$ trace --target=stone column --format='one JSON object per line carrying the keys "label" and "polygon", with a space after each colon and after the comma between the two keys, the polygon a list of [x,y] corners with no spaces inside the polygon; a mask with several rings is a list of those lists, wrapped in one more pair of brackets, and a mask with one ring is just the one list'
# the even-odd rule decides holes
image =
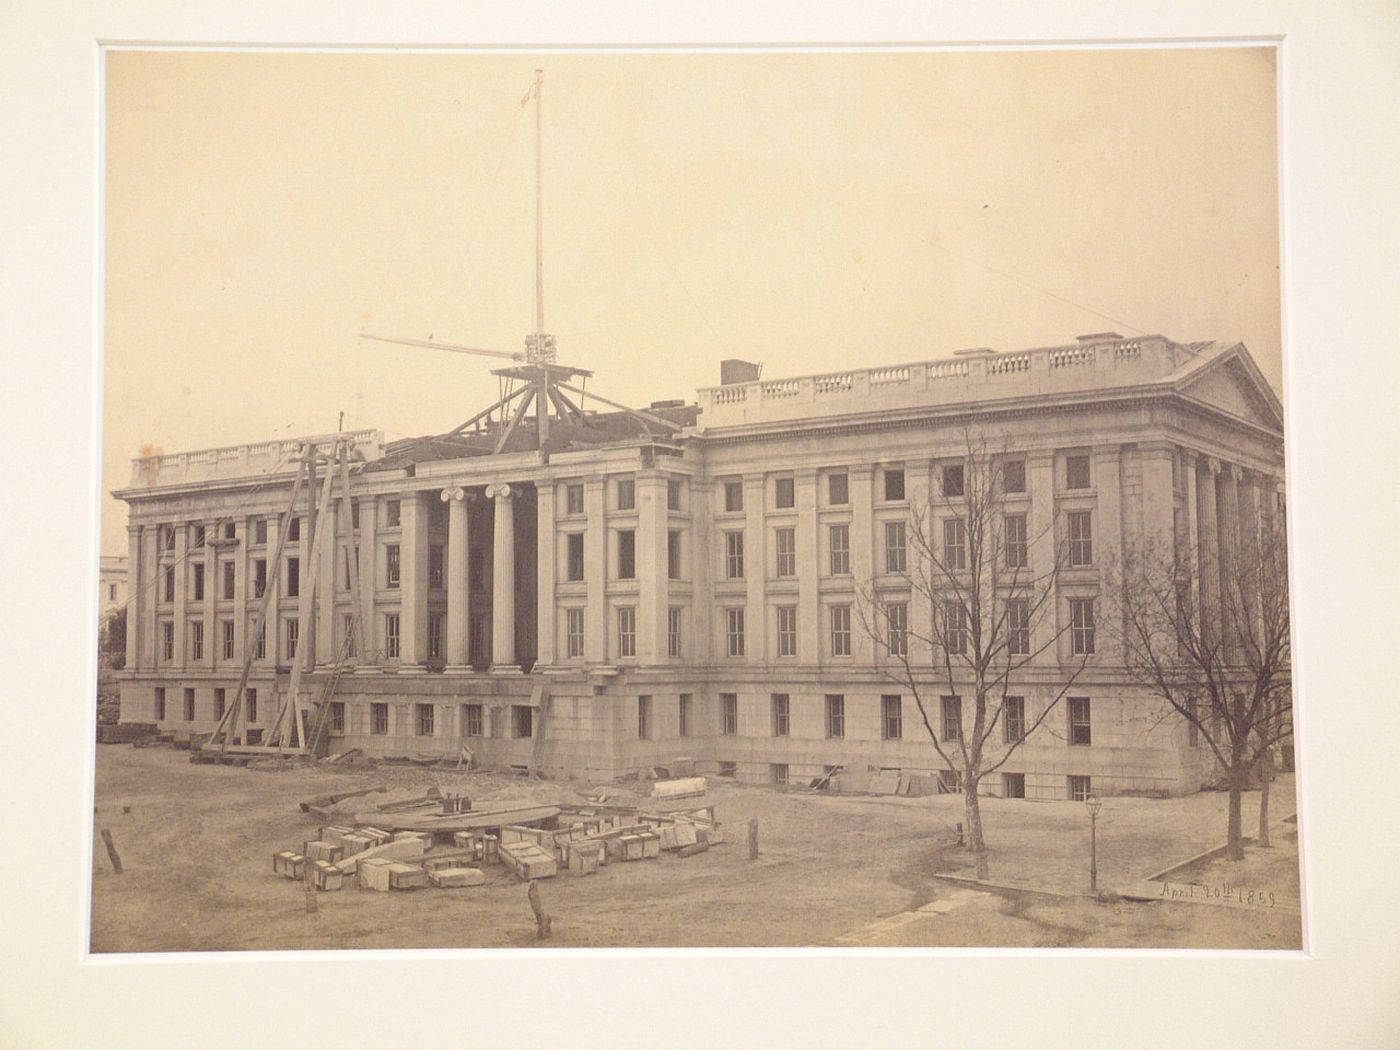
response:
{"label": "stone column", "polygon": [[798,655],[800,663],[816,665],[819,661],[821,633],[819,583],[822,573],[819,515],[818,472],[814,469],[798,469],[795,479],[795,501],[797,512],[795,531],[796,572],[798,583]]}
{"label": "stone column", "polygon": [[636,496],[638,512],[638,524],[636,540],[636,564],[638,585],[637,622],[637,647],[638,663],[643,666],[665,663],[666,655],[668,598],[667,549],[668,517],[666,476],[658,470],[647,469],[638,472],[636,479]]}
{"label": "stone column", "polygon": [[928,666],[933,658],[930,643],[932,635],[932,606],[926,591],[931,568],[913,538],[920,528],[927,532],[932,528],[933,502],[932,460],[909,460],[906,465],[910,514],[906,530],[906,556],[907,574],[910,584],[908,619],[908,640],[910,663],[916,666]]}
{"label": "stone column", "polygon": [[494,500],[492,647],[492,673],[506,673],[517,671],[515,645],[515,560],[514,537],[514,501],[516,493],[508,484],[496,483],[487,487],[486,495]]}
{"label": "stone column", "polygon": [[[1027,486],[1030,497],[1027,525],[1028,560],[1030,569],[1037,579],[1046,579],[1054,571],[1057,559],[1064,560],[1056,532],[1054,477],[1055,456],[1051,451],[1028,454],[1026,462]],[[1058,663],[1057,645],[1051,644],[1059,630],[1060,604],[1058,595],[1054,595],[1041,604],[1041,610],[1032,623],[1031,651],[1038,654],[1034,662],[1038,664]],[[929,537],[936,550],[942,538],[935,533]]]}
{"label": "stone column", "polygon": [[1220,624],[1220,558],[1219,525],[1217,502],[1217,479],[1220,472],[1220,462],[1213,457],[1204,457],[1200,463],[1198,480],[1200,545],[1197,570],[1199,577],[1200,630],[1206,637],[1217,637]]}
{"label": "stone column", "polygon": [[158,647],[157,632],[157,605],[162,596],[161,561],[159,546],[159,525],[147,525],[141,530],[143,589],[138,597],[136,606],[140,625],[139,664],[144,669],[150,670],[157,666]]}
{"label": "stone column", "polygon": [[871,587],[873,577],[873,548],[872,533],[874,469],[871,465],[851,466],[849,473],[849,495],[851,506],[851,523],[849,532],[850,562],[854,587],[851,597],[851,643],[852,657],[857,664],[868,664],[873,661],[874,645],[862,625],[860,605],[862,589]]}
{"label": "stone column", "polygon": [[360,552],[359,575],[361,598],[360,614],[367,651],[357,651],[356,673],[376,673],[381,669],[383,660],[379,625],[376,614],[376,597],[383,580],[378,554],[377,533],[377,496],[366,495],[359,498],[359,548]]}
{"label": "stone column", "polygon": [[1220,576],[1221,583],[1222,621],[1226,629],[1225,639],[1228,653],[1234,654],[1239,643],[1238,626],[1233,620],[1238,611],[1238,583],[1234,574],[1240,565],[1239,546],[1241,534],[1241,519],[1239,491],[1241,471],[1237,464],[1228,464],[1222,474],[1218,506],[1219,516]]}
{"label": "stone column", "polygon": [[744,533],[744,564],[746,589],[745,638],[745,663],[764,663],[767,658],[768,622],[767,618],[766,579],[767,574],[765,513],[766,495],[766,479],[763,474],[744,476],[743,482],[745,518]]}
{"label": "stone column", "polygon": [[218,522],[212,521],[205,524],[204,571],[204,591],[202,615],[204,637],[203,666],[211,670],[215,667],[216,647],[221,644],[216,615],[216,604],[218,588],[220,584],[217,551],[213,541],[217,538]]}
{"label": "stone column", "polygon": [[468,508],[467,495],[464,488],[454,485],[441,490],[440,497],[448,506],[449,528],[446,572],[447,609],[445,651],[447,670],[451,672],[464,672],[469,670],[468,632],[470,605]]}
{"label": "stone column", "polygon": [[[337,568],[341,561],[339,554],[342,533],[348,536],[350,528],[348,499],[343,497],[331,501],[325,513],[317,517],[317,531],[326,531],[321,539],[317,583],[314,595],[315,624],[314,639],[314,663],[324,666],[333,665],[340,653],[336,623],[336,596],[343,576],[338,580]],[[338,470],[333,464],[327,469]]]}
{"label": "stone column", "polygon": [[1183,451],[1181,455],[1183,482],[1185,498],[1184,510],[1185,526],[1185,550],[1181,552],[1183,556],[1189,557],[1192,565],[1198,564],[1199,546],[1198,507],[1197,457],[1194,452]]}
{"label": "stone column", "polygon": [[[1108,584],[1121,570],[1123,538],[1123,527],[1120,446],[1110,445],[1094,449],[1096,492],[1095,512],[1092,519],[1093,563],[1098,574],[1102,594]],[[1164,541],[1170,539],[1171,461],[1158,454],[1151,458],[1143,453],[1143,486],[1145,494],[1160,488],[1156,495],[1145,498],[1146,534],[1151,536],[1156,527],[1152,517],[1159,516],[1163,498],[1168,516],[1168,530],[1160,535]],[[1096,623],[1101,626],[1096,632],[1095,649],[1102,661],[1112,662],[1117,656],[1119,645],[1114,631],[1104,630],[1113,605],[1112,600],[1102,595],[1095,603]]]}
{"label": "stone column", "polygon": [[585,511],[587,521],[585,535],[585,572],[586,596],[585,619],[585,661],[590,664],[601,664],[607,661],[607,617],[606,584],[608,567],[607,533],[605,518],[605,477],[592,477],[585,480]]}
{"label": "stone column", "polygon": [[713,606],[713,574],[714,560],[711,553],[712,548],[714,499],[712,482],[693,475],[690,485],[689,511],[691,524],[691,537],[690,548],[686,553],[693,581],[689,623],[690,636],[688,659],[699,663],[715,659],[712,643],[714,625]]}
{"label": "stone column", "polygon": [[175,526],[175,548],[172,562],[175,580],[174,601],[174,648],[172,666],[183,669],[188,665],[187,636],[188,596],[190,584],[191,570],[189,563],[189,524],[181,523]]}
{"label": "stone column", "polygon": [[235,521],[235,536],[238,542],[233,551],[234,577],[233,612],[234,649],[233,663],[241,668],[246,652],[248,625],[252,612],[247,581],[249,577],[249,551],[250,531],[247,517]]}
{"label": "stone column", "polygon": [[1148,552],[1169,560],[1175,548],[1172,543],[1173,531],[1174,488],[1172,481],[1172,448],[1164,443],[1141,446],[1143,519],[1142,539]]}
{"label": "stone column", "polygon": [[[280,604],[280,593],[285,584],[285,574],[273,562],[272,557],[277,548],[281,522],[281,514],[268,514],[267,519],[267,543],[259,554],[267,563],[266,578],[268,582],[267,593],[271,595],[264,627],[265,641],[263,664],[276,666],[281,629]],[[256,652],[257,637],[251,630],[251,621],[263,601],[264,597],[251,597],[249,636],[247,641],[250,651]],[[249,595],[254,594],[251,582],[253,576],[251,563]],[[275,704],[268,709],[269,714],[276,710]],[[285,548],[282,556],[285,563],[286,553]],[[268,701],[272,701],[273,695],[269,693]],[[274,569],[278,570],[274,581]]]}
{"label": "stone column", "polygon": [[140,526],[128,524],[128,591],[126,609],[126,640],[125,665],[128,670],[136,670],[140,665],[139,637],[140,633],[140,610],[147,597],[143,592],[142,534],[144,529]]}
{"label": "stone column", "polygon": [[400,624],[400,673],[421,673],[426,669],[421,665],[427,654],[428,544],[428,517],[427,508],[420,492],[408,492],[401,495],[400,591],[401,597]]}
{"label": "stone column", "polygon": [[556,486],[553,479],[545,479],[536,483],[537,518],[536,537],[537,554],[536,563],[536,663],[540,666],[554,665],[556,658],[556,639],[559,628],[555,597],[555,583],[557,568],[557,536],[555,516]]}

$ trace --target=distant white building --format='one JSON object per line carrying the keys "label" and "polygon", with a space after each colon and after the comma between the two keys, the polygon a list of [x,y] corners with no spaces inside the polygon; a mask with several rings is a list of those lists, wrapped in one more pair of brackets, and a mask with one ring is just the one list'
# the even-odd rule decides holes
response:
{"label": "distant white building", "polygon": [[102,555],[100,559],[98,604],[100,621],[105,621],[108,616],[125,605],[128,597],[128,574],[129,560],[128,556]]}

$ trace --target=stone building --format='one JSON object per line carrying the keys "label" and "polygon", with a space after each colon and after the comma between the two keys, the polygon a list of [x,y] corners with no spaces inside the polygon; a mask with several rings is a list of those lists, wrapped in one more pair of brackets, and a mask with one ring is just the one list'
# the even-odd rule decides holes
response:
{"label": "stone building", "polygon": [[[293,463],[306,438],[136,459],[128,488],[133,605],[122,691],[122,717],[186,734],[211,730],[232,693],[251,646],[250,724],[270,719],[296,659],[313,700],[346,650],[332,698],[332,746],[382,754],[472,751],[480,764],[608,779],[687,756],[703,771],[758,781],[803,781],[840,762],[930,772],[940,767],[911,699],[892,683],[853,613],[861,586],[875,586],[886,601],[910,600],[887,547],[917,511],[937,515],[943,467],[964,456],[968,431],[989,436],[1025,482],[1012,499],[1036,527],[1061,528],[1071,511],[1092,552],[1063,574],[1048,625],[1076,622],[1024,675],[1027,718],[1054,693],[1085,643],[1093,650],[1069,700],[1015,756],[989,790],[1030,797],[1196,790],[1212,770],[1207,750],[1126,681],[1092,615],[1106,566],[1133,537],[1167,534],[1206,548],[1241,514],[1271,514],[1282,505],[1282,407],[1242,345],[1099,333],[1067,345],[1016,352],[965,351],[943,360],[768,381],[743,362],[725,362],[722,385],[698,391],[698,404],[656,402],[648,411],[679,426],[666,434],[623,412],[590,414],[585,425],[553,424],[543,452],[525,424],[495,453],[496,429],[385,443],[377,431],[352,434],[358,459],[350,507],[336,503],[318,571],[323,582],[306,624],[298,610],[310,546],[305,509],[291,523],[264,637],[248,632],[289,495]],[[353,532],[365,586],[354,609],[347,581],[346,545]],[[372,651],[354,653],[344,637],[358,615]],[[933,611],[913,601],[907,611],[915,634]]]}
{"label": "stone building", "polygon": [[127,599],[128,556],[102,555],[100,559],[99,572],[99,590],[98,599],[99,619],[104,621],[114,612],[121,608]]}

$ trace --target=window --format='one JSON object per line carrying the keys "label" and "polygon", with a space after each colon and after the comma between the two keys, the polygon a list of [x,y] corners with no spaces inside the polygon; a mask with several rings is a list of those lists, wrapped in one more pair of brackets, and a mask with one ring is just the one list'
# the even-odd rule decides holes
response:
{"label": "window", "polygon": [[584,485],[575,483],[565,485],[565,497],[566,513],[572,515],[584,513]]}
{"label": "window", "polygon": [[966,525],[960,517],[943,520],[943,560],[945,568],[951,570],[961,570],[966,568],[967,548]]}
{"label": "window", "polygon": [[347,614],[343,618],[344,657],[353,658],[357,657],[355,630],[355,614]]}
{"label": "window", "polygon": [[832,605],[830,612],[831,634],[831,651],[833,657],[847,657],[851,655],[851,606],[843,605]]}
{"label": "window", "polygon": [[254,523],[254,543],[260,545],[266,545],[268,538],[268,522],[266,518],[259,518]]}
{"label": "window", "polygon": [[887,646],[891,656],[903,656],[907,654],[908,620],[908,608],[906,603],[887,603],[885,607],[887,630]]}
{"label": "window", "polygon": [[718,775],[722,777],[733,778],[737,777],[737,762],[733,761],[719,761],[718,766]]}
{"label": "window", "polygon": [[1002,773],[1003,787],[1003,797],[1010,799],[1025,799],[1025,776],[1021,773]]}
{"label": "window", "polygon": [[481,737],[484,733],[483,705],[477,703],[462,705],[462,728],[463,734],[469,737]]}
{"label": "window", "polygon": [[738,709],[737,694],[731,693],[721,693],[720,697],[721,715],[721,735],[738,735]]}
{"label": "window", "polygon": [[881,699],[882,739],[889,740],[897,740],[902,738],[902,697],[898,695],[884,695]]}
{"label": "window", "polygon": [[204,653],[204,621],[192,621],[190,625],[191,631],[191,660],[196,661],[202,661]]}
{"label": "window", "polygon": [[584,653],[584,608],[575,607],[566,610],[566,646],[567,656],[571,658],[583,657]]}
{"label": "window", "polygon": [[341,701],[332,701],[330,705],[330,729],[332,733],[344,734],[346,726],[346,704]]}
{"label": "window", "polygon": [[888,468],[883,471],[884,487],[884,497],[886,501],[902,501],[905,497],[905,474],[902,468],[893,469]]}
{"label": "window", "polygon": [[533,708],[525,705],[512,705],[512,714],[513,734],[515,738],[529,738],[533,736]]}
{"label": "window", "polygon": [[289,661],[296,658],[299,638],[299,621],[295,618],[289,618],[286,622],[285,632],[286,638],[286,654]]}
{"label": "window", "polygon": [[225,713],[226,703],[226,689],[221,687],[217,687],[213,690],[214,718],[221,721]]}
{"label": "window", "polygon": [[1027,520],[1025,515],[1006,515],[1004,519],[1005,559],[1008,568],[1024,568],[1028,565],[1027,533],[1026,535]]}
{"label": "window", "polygon": [[193,600],[198,601],[202,601],[204,597],[205,583],[205,565],[202,563],[195,563],[192,567],[192,572]]}
{"label": "window", "polygon": [[638,739],[646,740],[651,738],[651,717],[652,697],[648,695],[638,695]]}
{"label": "window", "polygon": [[158,721],[163,721],[166,716],[166,690],[162,687],[157,687],[154,691],[154,718]]}
{"label": "window", "polygon": [[299,596],[299,558],[289,557],[286,563],[286,596],[291,597]]}
{"label": "window", "polygon": [[724,508],[726,512],[741,512],[744,508],[742,481],[729,481],[724,483],[723,489],[724,497]]}
{"label": "window", "polygon": [[780,578],[788,578],[796,575],[796,559],[795,528],[777,528],[775,533],[776,543],[776,575]]}
{"label": "window", "polygon": [[943,605],[943,644],[949,654],[962,655],[966,652],[968,636],[967,619],[967,611],[961,602],[955,599],[946,599]]}
{"label": "window", "polygon": [[1020,743],[1024,738],[1026,729],[1025,718],[1025,704],[1024,697],[1014,696],[1008,696],[1003,699],[1003,734],[1005,743],[1010,744]]}
{"label": "window", "polygon": [[731,608],[726,610],[726,624],[727,656],[732,657],[741,657],[745,655],[745,610],[741,608]]}
{"label": "window", "polygon": [[1073,655],[1092,655],[1095,650],[1095,637],[1094,608],[1092,599],[1070,599],[1071,623],[1071,647]]}
{"label": "window", "polygon": [[351,528],[357,530],[360,526],[360,505],[359,501],[352,500],[350,504]]}
{"label": "window", "polygon": [[116,601],[117,584],[108,584],[108,601]]}
{"label": "window", "polygon": [[258,720],[258,694],[256,688],[246,688],[245,694],[246,720],[250,723]]}
{"label": "window", "polygon": [[298,542],[300,539],[300,531],[301,517],[294,516],[290,520],[288,527],[287,538],[287,542]]}
{"label": "window", "polygon": [[1030,655],[1030,607],[1029,600],[1024,598],[1013,598],[1007,600],[1007,644],[1008,654],[1014,656]]}
{"label": "window", "polygon": [[428,622],[427,655],[429,659],[443,659],[443,641],[445,626],[445,614],[440,612],[429,613]]}
{"label": "window", "polygon": [[1067,777],[1067,788],[1070,800],[1078,802],[1087,801],[1092,795],[1092,786],[1091,777],[1087,775],[1072,775]]}
{"label": "window", "polygon": [[668,607],[667,634],[667,653],[670,658],[682,658],[682,607]]}
{"label": "window", "polygon": [[772,735],[776,737],[784,737],[789,736],[790,728],[790,699],[788,694],[782,693],[773,693],[771,697]]}
{"label": "window", "polygon": [[884,523],[885,572],[895,574],[907,572],[907,542],[906,524],[903,520]]}
{"label": "window", "polygon": [[174,626],[173,622],[166,621],[161,624],[162,634],[162,659],[168,662],[174,660]]}
{"label": "window", "polygon": [[961,770],[939,770],[939,793],[957,793],[962,791],[962,779]]}
{"label": "window", "polygon": [[385,703],[371,703],[371,722],[370,733],[376,735],[386,735],[389,730],[389,705]]}
{"label": "window", "polygon": [[744,533],[736,531],[725,532],[725,563],[726,579],[736,579],[744,577]]}
{"label": "window", "polygon": [[159,528],[159,544],[162,551],[171,552],[175,551],[175,527],[172,525],[161,525]]}
{"label": "window", "polygon": [[234,623],[230,621],[221,621],[222,660],[234,660]]}
{"label": "window", "polygon": [[164,573],[164,601],[169,602],[173,602],[175,597],[175,571],[174,566],[166,566]]}
{"label": "window", "polygon": [[848,474],[843,472],[828,475],[828,503],[834,506],[843,506],[849,504]]}
{"label": "window", "polygon": [[668,530],[667,539],[667,565],[668,579],[677,580],[682,577],[681,552],[681,539],[682,533],[678,530]]}
{"label": "window", "polygon": [[829,526],[830,575],[845,575],[850,573],[849,526],[844,524]]}
{"label": "window", "polygon": [[945,465],[942,469],[942,493],[945,498],[960,497],[964,496],[964,487],[965,481],[963,464]]}
{"label": "window", "polygon": [[677,511],[681,509],[681,482],[677,479],[667,479],[667,510]]}
{"label": "window", "polygon": [[388,499],[385,504],[386,510],[386,528],[396,528],[401,526],[401,502],[397,499]]}
{"label": "window", "polygon": [[618,569],[618,579],[632,579],[636,578],[635,559],[635,545],[636,535],[635,530],[627,529],[617,531]]}
{"label": "window", "polygon": [[961,698],[957,696],[943,696],[940,698],[942,739],[946,742],[956,742],[961,740]]}
{"label": "window", "polygon": [[1066,489],[1087,489],[1091,487],[1090,476],[1090,461],[1088,455],[1072,455],[1066,457]]}
{"label": "window", "polygon": [[255,645],[255,659],[262,660],[266,658],[266,620],[259,625]]}
{"label": "window", "polygon": [[392,589],[400,588],[400,544],[389,544],[385,546],[386,562],[386,587]]}
{"label": "window", "polygon": [[584,577],[584,535],[580,533],[571,533],[566,535],[566,580],[572,582],[582,581]]}
{"label": "window", "polygon": [[224,561],[222,565],[222,599],[231,601],[235,595],[235,564],[231,561]]}
{"label": "window", "polygon": [[691,694],[681,693],[678,699],[678,735],[683,738],[689,736],[689,728],[691,699]]}
{"label": "window", "polygon": [[790,605],[776,607],[778,644],[778,657],[797,657],[797,607]]}
{"label": "window", "polygon": [[416,730],[418,736],[434,736],[434,705],[430,703],[419,703],[415,705],[416,711]]}
{"label": "window", "polygon": [[636,656],[636,619],[634,607],[618,607],[617,612],[618,636],[618,658],[632,658]]}
{"label": "window", "polygon": [[826,732],[827,738],[838,739],[844,737],[844,695],[838,694],[826,694],[825,699]]}
{"label": "window", "polygon": [[191,688],[184,688],[184,721],[194,721],[195,717],[195,689]]}
{"label": "window", "polygon": [[1086,697],[1068,697],[1068,708],[1069,744],[1079,746],[1086,746],[1092,743],[1090,699]]}
{"label": "window", "polygon": [[396,659],[400,657],[400,614],[385,614],[385,654],[387,658]]}
{"label": "window", "polygon": [[787,785],[789,782],[789,768],[788,764],[782,763],[774,763],[770,765],[770,775],[772,783],[776,785]]}
{"label": "window", "polygon": [[794,479],[790,477],[775,478],[775,488],[774,493],[776,509],[790,509],[795,507],[795,498]]}
{"label": "window", "polygon": [[616,510],[623,511],[635,509],[635,480],[630,478],[618,480],[616,486]]}
{"label": "window", "polygon": [[444,584],[444,558],[445,550],[443,545],[439,544],[429,545],[428,574],[428,584],[430,588],[442,588]]}
{"label": "window", "polygon": [[254,597],[262,597],[266,593],[267,581],[267,563],[266,559],[256,559],[254,562]]}
{"label": "window", "polygon": [[1002,463],[1001,470],[1002,489],[1005,494],[1021,494],[1026,492],[1025,460],[1009,460]]}
{"label": "window", "polygon": [[1069,512],[1067,516],[1068,536],[1068,560],[1070,566],[1090,566],[1093,561],[1093,548],[1091,512],[1086,511]]}

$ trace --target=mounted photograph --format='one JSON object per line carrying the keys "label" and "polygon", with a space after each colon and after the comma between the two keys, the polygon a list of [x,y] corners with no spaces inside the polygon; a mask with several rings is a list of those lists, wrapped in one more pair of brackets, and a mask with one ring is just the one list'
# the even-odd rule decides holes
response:
{"label": "mounted photograph", "polygon": [[1294,758],[1275,46],[1056,49],[397,51],[105,49],[101,543],[89,952],[95,955],[324,949],[695,948],[1074,948],[1303,950],[1303,892]]}

